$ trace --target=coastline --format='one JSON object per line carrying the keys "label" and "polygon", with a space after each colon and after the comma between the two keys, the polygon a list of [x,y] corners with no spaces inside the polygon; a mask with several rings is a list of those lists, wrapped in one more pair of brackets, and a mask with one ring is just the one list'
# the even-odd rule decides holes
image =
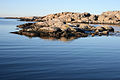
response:
{"label": "coastline", "polygon": [[93,36],[99,35],[100,36],[105,35],[109,35],[110,32],[113,32],[114,34],[114,28],[113,28],[109,26],[100,26],[94,27],[96,26],[92,26],[89,24],[103,24],[116,25],[120,25],[120,11],[110,11],[106,12],[101,13],[103,14],[97,15],[96,15],[88,13],[82,13],[66,12],[58,13],[54,14],[50,14],[45,16],[40,17],[36,16],[30,17],[5,17],[5,19],[19,19],[21,21],[31,21],[36,23],[27,23],[20,25],[16,26],[19,28],[21,28],[22,29],[16,32],[12,32],[12,33],[17,34],[24,35],[32,37],[37,37],[35,36],[43,37],[47,37],[45,36],[58,38],[63,37],[75,37],[77,38],[82,37],[86,37],[90,35]]}
{"label": "coastline", "polygon": [[3,17],[6,19],[20,19],[20,21],[29,21],[40,22],[47,21],[55,19],[59,19],[58,18],[63,21],[66,22],[74,23],[78,23],[93,24],[107,24],[120,25],[120,11],[106,11],[108,12],[103,12],[103,13],[99,15],[87,13],[88,12],[81,13],[67,12],[63,12],[54,14],[50,14],[45,16],[39,17],[41,16],[24,17]]}

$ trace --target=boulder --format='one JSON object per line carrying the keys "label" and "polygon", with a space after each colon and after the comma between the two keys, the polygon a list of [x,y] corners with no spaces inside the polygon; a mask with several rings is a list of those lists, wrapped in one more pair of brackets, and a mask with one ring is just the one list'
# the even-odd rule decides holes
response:
{"label": "boulder", "polygon": [[95,28],[97,29],[96,30],[100,32],[104,31],[106,29],[103,27],[99,26]]}
{"label": "boulder", "polygon": [[98,18],[98,22],[99,20],[102,24],[103,23],[105,18],[107,17],[103,15],[100,15]]}
{"label": "boulder", "polygon": [[87,31],[90,31],[95,29],[95,27],[91,26],[88,24],[80,24],[79,28]]}
{"label": "boulder", "polygon": [[108,31],[113,32],[114,32],[114,28],[107,26],[101,26],[104,28]]}
{"label": "boulder", "polygon": [[61,32],[61,29],[57,27],[43,27],[39,29],[41,30],[39,31],[51,32]]}
{"label": "boulder", "polygon": [[84,12],[86,13],[82,13],[81,16],[82,17],[90,17],[92,15],[90,13]]}
{"label": "boulder", "polygon": [[96,15],[92,15],[88,18],[92,21],[94,21],[98,20],[98,16]]}
{"label": "boulder", "polygon": [[36,26],[47,27],[49,26],[47,22],[39,22],[35,23]]}
{"label": "boulder", "polygon": [[108,35],[109,33],[109,31],[104,31],[100,34],[104,35]]}

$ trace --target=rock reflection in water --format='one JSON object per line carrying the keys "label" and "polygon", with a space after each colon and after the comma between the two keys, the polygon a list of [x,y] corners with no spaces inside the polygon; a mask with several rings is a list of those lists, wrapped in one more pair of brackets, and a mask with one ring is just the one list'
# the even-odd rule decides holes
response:
{"label": "rock reflection in water", "polygon": [[[65,42],[74,40],[78,38],[79,37],[56,37],[44,36],[36,36],[24,35],[25,36],[29,38],[33,38],[38,37],[45,40],[58,41],[56,40],[61,41]],[[17,32],[12,32],[10,33],[15,34],[22,35],[17,33]]]}
{"label": "rock reflection in water", "polygon": [[[45,40],[58,41],[56,40],[65,42],[69,41],[72,41],[79,38],[86,38],[84,37],[72,37],[74,36],[68,37],[56,37],[44,36],[30,35],[24,35],[24,36],[31,38],[39,37],[40,38]],[[103,35],[106,36],[115,36],[120,37],[120,31],[115,31],[114,33],[112,32],[108,34],[110,35]],[[22,35],[24,34],[18,34],[18,32],[12,32],[10,33],[15,34]],[[86,37],[88,37],[87,35]]]}
{"label": "rock reflection in water", "polygon": [[62,37],[58,38],[54,37],[49,37],[45,36],[47,37],[40,37],[41,39],[48,40],[54,40],[52,41],[56,40],[65,42],[70,41],[77,39],[76,37]]}

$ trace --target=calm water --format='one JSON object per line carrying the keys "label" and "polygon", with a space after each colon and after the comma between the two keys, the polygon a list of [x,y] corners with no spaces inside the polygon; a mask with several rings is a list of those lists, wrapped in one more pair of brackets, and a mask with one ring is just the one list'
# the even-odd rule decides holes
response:
{"label": "calm water", "polygon": [[[0,80],[120,80],[120,37],[118,36],[113,36],[91,37],[75,39],[76,40],[66,42],[60,41],[55,40],[55,41],[50,40],[46,40],[38,38],[30,38],[23,36],[8,33],[16,30],[16,25],[17,25],[25,23],[26,22],[20,22],[15,20],[9,19],[0,19]],[[119,27],[115,27],[116,29],[120,29]]]}

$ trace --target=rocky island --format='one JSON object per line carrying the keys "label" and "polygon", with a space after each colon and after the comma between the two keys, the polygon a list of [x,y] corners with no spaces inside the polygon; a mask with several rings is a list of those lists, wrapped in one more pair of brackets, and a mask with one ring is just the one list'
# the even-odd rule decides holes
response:
{"label": "rocky island", "polygon": [[48,15],[41,17],[15,17],[16,19],[20,19],[20,21],[34,21],[34,23],[28,23],[16,26],[22,29],[16,32],[11,32],[13,33],[23,35],[34,37],[36,36],[43,37],[56,37],[54,38],[67,37],[65,38],[74,37],[76,38],[81,37],[86,37],[90,35],[92,36],[99,35],[99,36],[104,35],[109,35],[110,32],[114,32],[114,28],[113,28],[109,26],[97,26],[97,27],[90,24],[107,24],[120,25],[120,11],[107,11],[109,12],[104,12],[100,15],[96,15],[88,13],[79,13],[69,12],[65,12],[53,14]]}

